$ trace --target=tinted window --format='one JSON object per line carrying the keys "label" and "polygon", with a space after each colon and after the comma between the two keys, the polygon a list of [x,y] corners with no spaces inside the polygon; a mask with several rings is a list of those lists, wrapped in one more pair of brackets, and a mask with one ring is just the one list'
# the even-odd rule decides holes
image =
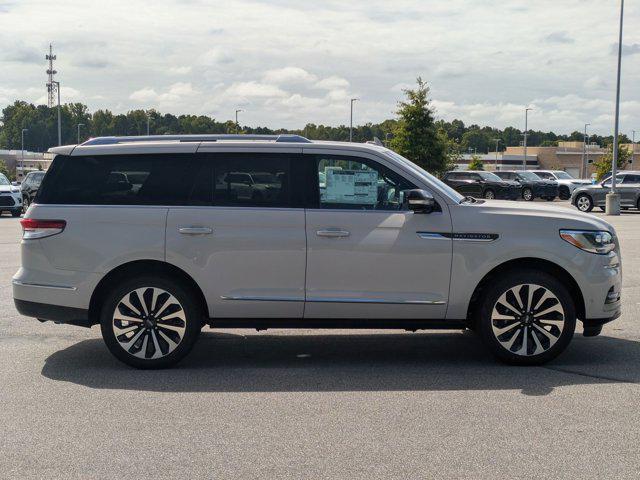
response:
{"label": "tinted window", "polygon": [[331,209],[393,210],[403,210],[404,191],[416,188],[413,184],[384,166],[370,160],[351,156],[316,155],[315,159],[320,208]]}
{"label": "tinted window", "polygon": [[213,203],[217,206],[273,207],[287,207],[291,205],[290,184],[290,170],[291,157],[283,154],[245,153],[237,154],[214,154],[209,157],[213,161],[214,181],[214,194]]}
{"label": "tinted window", "polygon": [[546,179],[555,179],[553,175],[551,173],[545,172],[540,172],[536,171],[535,174],[541,178]]}
{"label": "tinted window", "polygon": [[193,154],[163,154],[161,155],[114,155],[73,157],[63,156],[56,156],[48,174],[45,178],[37,196],[38,203],[49,204],[144,205],[182,205],[187,204],[194,188],[194,178],[202,178],[201,163]]}
{"label": "tinted window", "polygon": [[633,174],[629,174],[625,176],[624,177],[623,183],[626,184],[635,184],[640,183],[640,175]]}

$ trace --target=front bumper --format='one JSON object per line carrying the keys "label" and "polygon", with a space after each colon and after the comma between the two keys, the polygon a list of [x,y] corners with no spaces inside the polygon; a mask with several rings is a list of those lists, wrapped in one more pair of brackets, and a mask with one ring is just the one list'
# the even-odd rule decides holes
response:
{"label": "front bumper", "polygon": [[0,211],[13,210],[17,210],[22,209],[22,195],[20,194],[11,193],[11,194],[4,193],[0,195]]}
{"label": "front bumper", "polygon": [[588,337],[596,336],[600,334],[604,325],[620,317],[621,315],[621,310],[619,309],[614,312],[612,316],[606,318],[586,319],[583,320],[583,336]]}

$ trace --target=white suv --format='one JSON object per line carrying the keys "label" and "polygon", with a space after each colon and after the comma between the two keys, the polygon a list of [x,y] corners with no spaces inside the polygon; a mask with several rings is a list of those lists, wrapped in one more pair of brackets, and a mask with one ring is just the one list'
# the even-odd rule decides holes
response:
{"label": "white suv", "polygon": [[514,364],[538,364],[557,356],[570,342],[578,319],[583,322],[585,335],[599,335],[603,324],[620,315],[621,264],[617,239],[612,226],[596,217],[571,210],[520,203],[467,199],[395,152],[377,145],[312,141],[296,136],[207,136],[109,137],[92,139],[81,145],[52,148],[55,158],[22,222],[22,266],[12,280],[16,308],[26,316],[89,327],[99,323],[107,346],[116,357],[134,367],[155,368],[172,365],[189,352],[203,326],[256,328],[293,327],[323,328],[474,329],[497,357]]}

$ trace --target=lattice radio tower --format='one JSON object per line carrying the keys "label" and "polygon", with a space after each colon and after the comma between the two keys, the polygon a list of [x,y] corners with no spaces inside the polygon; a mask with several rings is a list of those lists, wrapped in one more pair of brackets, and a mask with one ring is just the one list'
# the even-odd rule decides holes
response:
{"label": "lattice radio tower", "polygon": [[52,108],[56,103],[57,84],[54,81],[54,76],[57,72],[53,67],[53,61],[56,60],[56,55],[53,55],[52,46],[50,43],[49,50],[49,54],[45,56],[49,63],[49,67],[46,72],[48,76],[47,88],[48,96],[48,107]]}

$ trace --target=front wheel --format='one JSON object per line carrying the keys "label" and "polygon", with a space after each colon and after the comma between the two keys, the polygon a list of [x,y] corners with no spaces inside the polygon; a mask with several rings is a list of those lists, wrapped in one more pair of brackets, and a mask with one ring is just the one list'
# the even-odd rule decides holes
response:
{"label": "front wheel", "polygon": [[486,199],[495,199],[495,193],[493,190],[489,189],[487,189],[484,193],[483,197]]}
{"label": "front wheel", "polygon": [[533,193],[531,189],[529,188],[524,188],[522,192],[522,198],[526,201],[533,201],[534,199]]}
{"label": "front wheel", "polygon": [[583,212],[590,212],[594,206],[593,201],[589,195],[585,194],[581,194],[575,199],[575,204],[578,209]]}
{"label": "front wheel", "polygon": [[571,195],[571,193],[568,187],[561,187],[559,190],[559,198],[562,200],[566,200],[570,199]]}
{"label": "front wheel", "polygon": [[113,290],[103,304],[101,312],[101,329],[103,338],[111,353],[122,362],[134,367],[152,369],[172,366],[182,359],[193,347],[201,329],[204,314],[190,289],[178,282],[163,276],[141,276],[121,283]]}
{"label": "front wheel", "polygon": [[553,359],[565,349],[572,339],[576,325],[575,306],[573,300],[565,286],[553,276],[544,272],[531,270],[508,273],[501,279],[488,287],[478,313],[478,329],[484,342],[495,356],[507,363],[518,365],[538,365]]}

